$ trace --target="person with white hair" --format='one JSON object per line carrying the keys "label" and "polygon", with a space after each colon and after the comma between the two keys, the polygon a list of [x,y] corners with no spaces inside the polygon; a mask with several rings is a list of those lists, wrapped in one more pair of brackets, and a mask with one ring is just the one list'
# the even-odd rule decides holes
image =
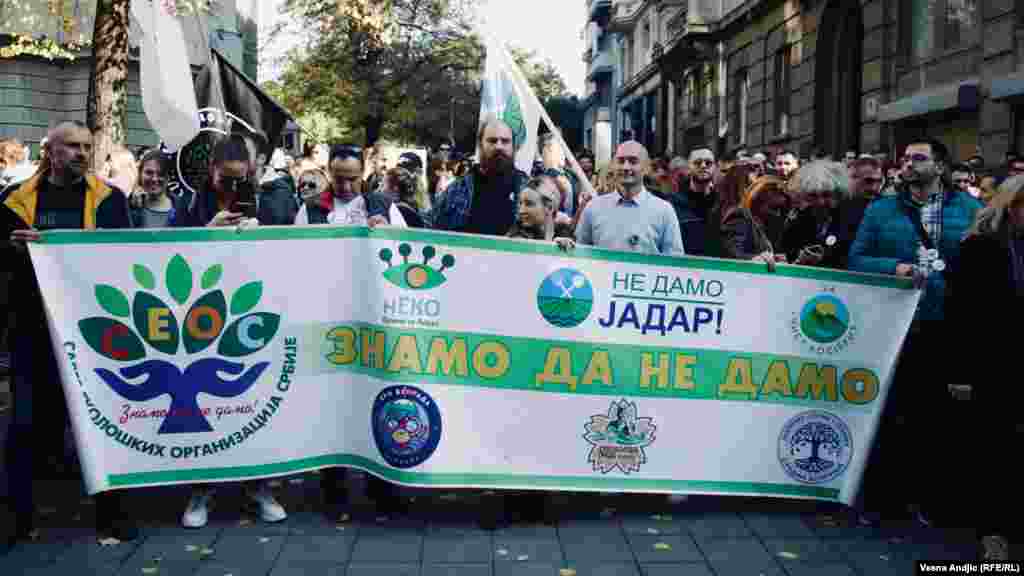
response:
{"label": "person with white hair", "polygon": [[843,164],[824,161],[816,161],[800,168],[789,181],[789,187],[794,200],[794,208],[788,218],[783,244],[786,248],[789,261],[804,265],[837,268],[841,267],[844,255],[839,240],[840,236],[838,210],[840,202],[848,193],[849,184]]}

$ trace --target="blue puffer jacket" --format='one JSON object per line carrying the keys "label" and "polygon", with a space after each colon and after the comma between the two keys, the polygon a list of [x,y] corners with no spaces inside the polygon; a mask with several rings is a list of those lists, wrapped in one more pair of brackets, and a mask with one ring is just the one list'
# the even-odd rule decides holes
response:
{"label": "blue puffer jacket", "polygon": [[[850,250],[848,265],[851,271],[885,274],[894,274],[898,263],[916,264],[918,260],[917,252],[921,244],[916,226],[911,220],[907,212],[908,207],[915,209],[909,198],[909,190],[902,188],[898,196],[879,198],[868,207]],[[947,265],[946,274],[934,273],[930,275],[914,321],[943,320],[946,285],[945,276],[958,266],[960,243],[982,205],[978,200],[963,192],[949,191],[946,195],[943,211],[942,235],[939,250]]]}

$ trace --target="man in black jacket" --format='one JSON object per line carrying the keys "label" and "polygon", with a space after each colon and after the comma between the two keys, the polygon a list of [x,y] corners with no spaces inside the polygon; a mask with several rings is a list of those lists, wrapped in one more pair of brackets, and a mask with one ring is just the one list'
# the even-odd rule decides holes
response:
{"label": "man in black jacket", "polygon": [[[34,528],[34,504],[33,481],[36,471],[47,465],[42,457],[63,454],[65,431],[69,420],[56,357],[45,317],[41,293],[24,243],[40,239],[40,231],[62,229],[131,228],[128,203],[123,192],[106,184],[88,172],[92,154],[92,134],[83,124],[66,122],[52,129],[47,139],[46,158],[34,176],[6,194],[0,207],[0,222],[4,222],[3,241],[9,240],[4,260],[11,263],[14,320],[12,366],[13,417],[7,435],[6,464],[15,528],[8,541],[9,546],[30,536]],[[131,541],[137,537],[137,529],[127,518],[127,510],[122,510],[120,494],[114,490],[96,496],[96,526],[98,534]]]}
{"label": "man in black jacket", "polygon": [[719,219],[712,216],[718,200],[714,184],[714,176],[716,164],[714,153],[708,147],[700,147],[692,150],[689,156],[689,173],[680,179],[677,192],[664,198],[673,206],[678,219],[683,242],[687,255],[717,257],[721,255],[719,245]]}

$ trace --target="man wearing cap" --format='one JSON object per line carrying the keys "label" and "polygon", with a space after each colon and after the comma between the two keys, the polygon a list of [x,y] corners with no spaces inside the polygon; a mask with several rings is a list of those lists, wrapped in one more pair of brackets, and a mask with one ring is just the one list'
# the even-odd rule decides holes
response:
{"label": "man wearing cap", "polygon": [[295,182],[288,168],[283,150],[279,148],[274,151],[268,169],[260,176],[259,185],[259,193],[257,197],[258,207],[257,218],[262,225],[293,225],[299,206],[296,200],[297,196]]}

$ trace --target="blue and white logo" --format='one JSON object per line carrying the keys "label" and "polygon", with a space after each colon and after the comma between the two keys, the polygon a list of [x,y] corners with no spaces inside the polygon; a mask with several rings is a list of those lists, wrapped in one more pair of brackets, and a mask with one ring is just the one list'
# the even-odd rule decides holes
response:
{"label": "blue and white logo", "polygon": [[586,320],[593,307],[594,294],[592,286],[587,278],[579,271],[569,268],[563,268],[549,274],[543,281],[538,289],[537,298],[538,310],[545,320],[556,327],[565,328],[570,328],[578,326]]}
{"label": "blue and white logo", "polygon": [[801,413],[790,419],[783,428],[779,438],[778,457],[781,465],[787,475],[794,479],[807,484],[821,484],[829,482],[841,476],[847,469],[851,460],[854,448],[849,428],[841,419],[827,412],[816,410]]}
{"label": "blue and white logo", "polygon": [[394,386],[383,389],[377,396],[372,407],[372,430],[376,445],[385,461],[393,467],[405,469],[415,467],[429,459],[436,449],[440,441],[442,432],[441,415],[437,405],[427,393],[417,388],[409,386]]}

